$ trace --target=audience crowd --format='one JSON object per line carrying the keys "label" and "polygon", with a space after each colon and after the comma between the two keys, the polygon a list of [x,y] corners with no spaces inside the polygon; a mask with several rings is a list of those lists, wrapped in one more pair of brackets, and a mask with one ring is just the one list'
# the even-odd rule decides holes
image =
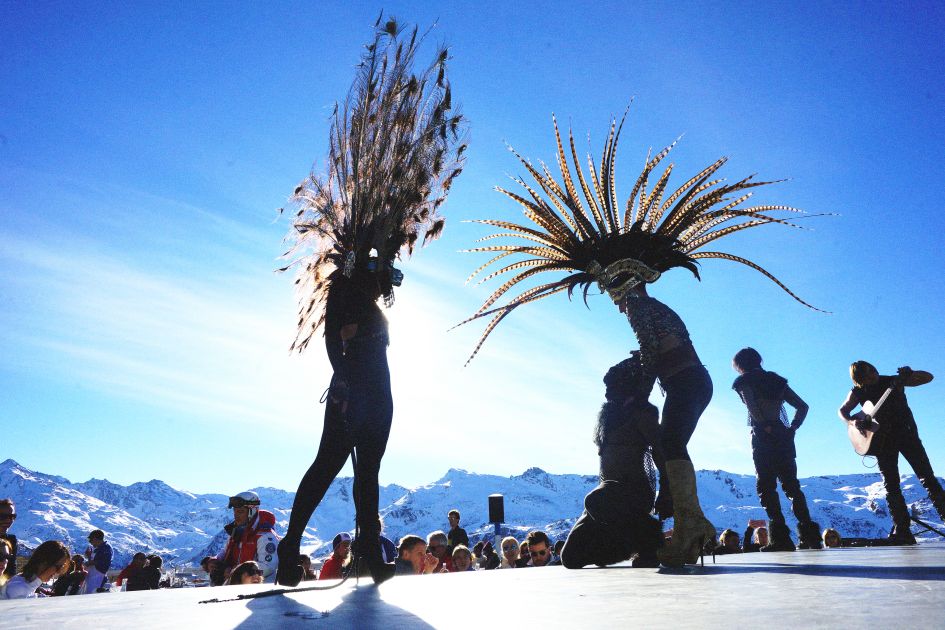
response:
{"label": "audience crowd", "polygon": [[[61,596],[97,593],[118,589],[130,591],[151,590],[169,586],[169,580],[162,580],[162,557],[139,552],[110,582],[108,575],[112,567],[113,551],[102,530],[91,530],[84,554],[74,554],[60,541],[46,541],[37,547],[20,570],[16,569],[17,553],[20,547],[15,535],[9,531],[16,519],[15,505],[11,499],[0,499],[0,599]],[[460,512],[451,509],[447,516],[450,529],[430,532],[425,538],[411,533],[402,537],[397,545],[382,536],[384,560],[394,562],[397,575],[413,575],[552,566],[561,565],[560,555],[565,541],[553,542],[543,530],[533,530],[521,541],[510,535],[503,537],[497,551],[489,537],[479,541],[471,548],[467,532],[460,525]],[[210,586],[262,584],[271,580],[277,560],[273,556],[278,539],[274,531],[275,517],[271,512],[259,509],[259,497],[250,491],[230,498],[233,520],[225,528],[229,535],[226,545],[218,555],[204,557],[200,564]],[[349,532],[340,532],[332,539],[332,553],[321,561],[320,570],[313,569],[313,557],[303,554],[300,559],[306,580],[340,580],[353,573],[352,536]],[[723,530],[717,541],[708,542],[705,551],[719,555],[772,550],[766,521],[753,519],[741,537],[732,529]],[[822,532],[823,547],[839,547],[843,542],[838,531],[829,527]]]}

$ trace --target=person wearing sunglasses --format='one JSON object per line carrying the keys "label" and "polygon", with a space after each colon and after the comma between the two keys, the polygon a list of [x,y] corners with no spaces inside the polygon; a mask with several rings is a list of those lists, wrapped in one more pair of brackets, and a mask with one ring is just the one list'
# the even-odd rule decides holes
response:
{"label": "person wearing sunglasses", "polygon": [[[18,542],[16,536],[8,532],[9,527],[11,527],[17,517],[16,513],[15,506],[12,500],[8,498],[0,499],[0,539],[7,541],[11,547],[11,554],[16,557],[18,549]],[[7,566],[1,573],[11,579],[15,574],[15,562],[8,562]]]}
{"label": "person wearing sunglasses", "polygon": [[261,584],[263,581],[263,570],[253,561],[248,561],[240,564],[232,571],[225,585],[238,585]]}
{"label": "person wearing sunglasses", "polygon": [[38,546],[23,568],[22,572],[8,581],[0,591],[0,599],[20,599],[46,596],[46,592],[40,589],[43,584],[66,572],[70,566],[70,551],[61,541],[46,541]]}
{"label": "person wearing sunglasses", "polygon": [[502,539],[501,548],[501,560],[500,569],[517,568],[520,557],[520,548],[519,543],[513,536],[508,536]]}
{"label": "person wearing sunglasses", "polygon": [[541,567],[561,564],[559,560],[553,558],[550,540],[545,532],[536,529],[528,534],[527,539],[529,554],[529,560],[527,566],[532,567]]}

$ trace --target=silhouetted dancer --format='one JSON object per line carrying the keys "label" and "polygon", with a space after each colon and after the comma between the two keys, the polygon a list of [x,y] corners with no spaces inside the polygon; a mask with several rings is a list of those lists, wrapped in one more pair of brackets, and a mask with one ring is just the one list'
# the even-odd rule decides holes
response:
{"label": "silhouetted dancer", "polygon": [[[726,185],[716,174],[727,158],[721,158],[673,190],[668,186],[672,164],[651,184],[648,178],[674,145],[647,159],[625,205],[617,201],[615,178],[616,149],[623,123],[613,121],[599,162],[590,159],[589,174],[583,173],[571,133],[563,143],[555,123],[561,181],[556,181],[547,167],[538,168],[519,158],[538,185],[522,184],[528,194],[521,195],[499,189],[522,206],[531,226],[495,219],[480,221],[501,231],[481,240],[512,237],[520,240],[471,249],[495,256],[472,276],[494,264],[502,266],[487,277],[502,276],[503,283],[465,323],[487,316],[492,318],[472,353],[471,360],[500,321],[518,307],[561,292],[583,289],[584,299],[595,282],[627,316],[640,345],[642,369],[648,377],[658,378],[666,396],[660,426],[668,479],[674,505],[674,532],[671,543],[658,551],[661,563],[674,568],[697,560],[705,543],[715,538],[715,529],[703,514],[698,500],[695,471],[686,446],[713,393],[711,380],[694,349],[685,325],[671,308],[647,295],[646,284],[655,282],[669,269],[683,267],[699,278],[697,264],[702,259],[722,259],[744,264],[766,275],[797,300],[801,301],[773,276],[753,262],[728,253],[698,250],[732,233],[773,222],[786,223],[770,215],[779,211],[801,212],[782,205],[739,207],[750,195],[749,189],[773,182],[754,182],[751,176]],[[497,305],[503,295],[525,279],[536,283],[503,304]],[[513,254],[524,257],[511,262],[505,257]],[[559,277],[549,280],[548,272]]]}
{"label": "silhouetted dancer", "polygon": [[888,539],[891,544],[914,545],[916,541],[911,531],[910,515],[901,490],[898,462],[900,453],[908,461],[941,517],[945,520],[945,492],[935,475],[925,449],[919,437],[916,423],[903,388],[923,385],[934,379],[931,373],[901,366],[896,377],[880,375],[872,364],[861,360],[850,365],[850,375],[854,385],[838,412],[843,421],[855,421],[858,427],[869,422],[869,418],[863,410],[851,415],[853,409],[866,403],[877,404],[887,390],[892,390],[876,414],[875,420],[880,428],[873,436],[870,454],[875,454],[887,495],[887,502],[894,525]]}
{"label": "silhouetted dancer", "polygon": [[292,199],[299,207],[293,226],[295,261],[282,270],[299,264],[300,305],[299,332],[292,349],[304,350],[317,330],[324,324],[325,343],[333,374],[327,396],[323,433],[316,458],[299,483],[286,535],[279,545],[278,584],[296,586],[304,575],[299,560],[299,545],[309,519],[350,454],[353,461],[357,535],[353,547],[356,558],[366,561],[375,583],[393,576],[393,565],[382,561],[378,515],[378,474],[391,427],[393,407],[387,358],[388,324],[376,302],[383,296],[386,307],[393,305],[393,286],[399,286],[404,275],[392,265],[402,252],[411,253],[418,240],[423,244],[439,236],[445,221],[437,212],[460,170],[465,145],[459,143],[463,117],[451,111],[450,87],[446,79],[447,49],[440,48],[432,64],[416,75],[412,69],[420,39],[415,28],[402,42],[397,22],[378,19],[373,43],[367,47],[347,99],[333,111],[327,175],[312,175],[296,188]]}
{"label": "silhouetted dancer", "polygon": [[606,401],[600,411],[594,438],[600,458],[600,484],[585,497],[585,510],[573,527],[561,552],[561,562],[565,567],[574,569],[593,564],[603,566],[626,560],[635,555],[633,567],[655,567],[659,565],[656,552],[662,540],[661,524],[649,515],[654,507],[656,472],[665,475],[664,460],[660,443],[658,409],[647,401],[654,382],[652,378],[644,378],[638,352],[633,352],[631,357],[610,368],[605,377]]}
{"label": "silhouetted dancer", "polygon": [[[743,348],[733,357],[733,367],[739,374],[732,386],[748,409],[748,424],[751,429],[752,456],[756,472],[756,487],[759,499],[770,521],[769,543],[761,547],[761,551],[794,551],[795,547],[787,527],[777,491],[779,479],[784,493],[791,502],[793,512],[798,521],[798,533],[801,548],[821,549],[820,526],[812,520],[805,496],[798,481],[794,436],[806,417],[809,407],[787,384],[787,380],[776,373],[762,369],[762,356],[754,348]],[[796,410],[789,422],[784,406],[785,402]]]}

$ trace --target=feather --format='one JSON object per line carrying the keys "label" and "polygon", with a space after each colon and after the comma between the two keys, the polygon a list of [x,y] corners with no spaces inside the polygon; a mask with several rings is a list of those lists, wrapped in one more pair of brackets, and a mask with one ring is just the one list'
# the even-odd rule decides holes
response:
{"label": "feather", "polygon": [[288,257],[305,262],[297,283],[300,303],[300,324],[292,348],[301,351],[324,322],[324,307],[335,271],[341,268],[350,253],[358,266],[367,263],[368,253],[374,248],[381,259],[392,261],[439,237],[446,222],[438,213],[455,179],[461,174],[466,146],[461,137],[465,128],[463,116],[452,112],[454,99],[446,74],[447,48],[440,47],[432,64],[417,68],[418,47],[424,38],[415,27],[407,31],[394,19],[383,19],[383,12],[376,22],[374,39],[366,46],[347,96],[333,107],[325,173],[313,173],[294,189],[291,200],[299,209],[289,235],[294,245]]}
{"label": "feather", "polygon": [[[484,276],[479,283],[513,272],[462,325],[487,316],[492,317],[469,358],[474,358],[496,326],[517,307],[566,290],[570,299],[579,288],[585,302],[601,271],[615,261],[633,258],[661,273],[676,267],[686,268],[699,279],[699,259],[720,258],[745,264],[768,277],[799,302],[813,309],[762,267],[735,255],[716,252],[692,253],[713,241],[744,230],[772,223],[800,229],[796,224],[771,214],[779,212],[804,213],[789,206],[771,204],[742,208],[756,187],[779,182],[754,180],[754,174],[730,184],[715,175],[728,159],[722,156],[665,197],[674,167],[670,162],[648,192],[649,176],[675,146],[680,138],[654,155],[649,154],[626,202],[622,223],[617,212],[616,179],[616,151],[626,114],[619,122],[613,119],[598,166],[588,154],[586,178],[575,148],[573,132],[568,133],[571,165],[568,160],[556,118],[552,117],[562,183],[557,183],[543,162],[541,172],[510,148],[537,184],[537,189],[520,178],[513,178],[527,193],[527,197],[501,188],[495,189],[519,204],[535,228],[493,218],[474,221],[506,231],[479,238],[478,242],[503,238],[522,239],[530,243],[476,247],[465,251],[495,253],[492,259],[474,271],[469,280],[508,257],[518,255],[526,258],[511,262]],[[495,304],[518,284],[546,272],[565,274],[557,280],[523,291],[501,306]]]}

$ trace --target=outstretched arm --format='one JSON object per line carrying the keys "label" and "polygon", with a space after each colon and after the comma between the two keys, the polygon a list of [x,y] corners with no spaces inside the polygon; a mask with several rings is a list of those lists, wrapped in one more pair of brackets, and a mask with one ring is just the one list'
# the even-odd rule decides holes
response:
{"label": "outstretched arm", "polygon": [[784,400],[790,405],[795,408],[795,412],[794,417],[789,427],[795,432],[801,426],[809,410],[809,406],[789,387],[785,387]]}
{"label": "outstretched arm", "polygon": [[900,367],[898,371],[900,380],[904,386],[913,387],[920,386],[931,382],[934,378],[932,374],[926,371],[918,370],[913,370],[907,366],[903,367]]}

